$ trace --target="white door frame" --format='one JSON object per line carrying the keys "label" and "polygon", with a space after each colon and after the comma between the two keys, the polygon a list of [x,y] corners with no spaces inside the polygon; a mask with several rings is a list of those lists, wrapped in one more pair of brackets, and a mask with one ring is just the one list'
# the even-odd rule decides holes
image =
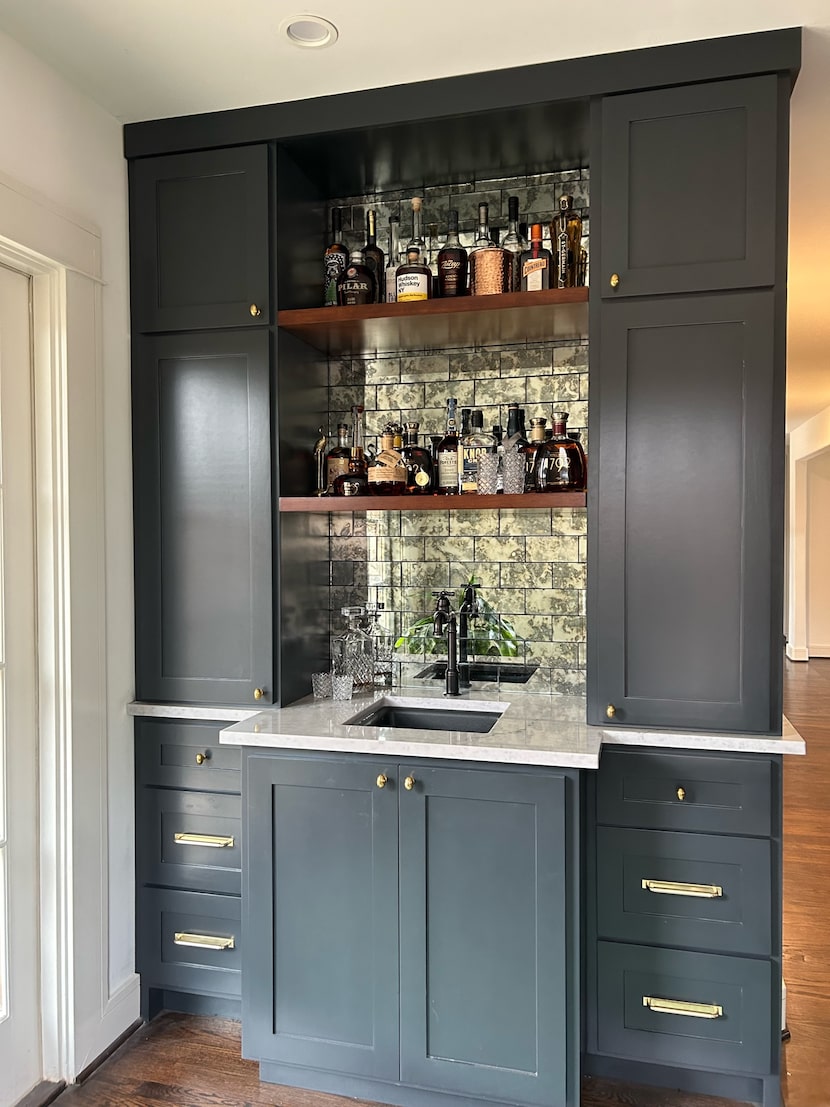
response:
{"label": "white door frame", "polygon": [[41,996],[44,1079],[71,1081],[135,1020],[138,1013],[138,979],[133,975],[111,995],[109,969],[108,747],[105,500],[100,231],[22,184],[0,174],[0,261],[32,276],[37,583],[41,936]]}

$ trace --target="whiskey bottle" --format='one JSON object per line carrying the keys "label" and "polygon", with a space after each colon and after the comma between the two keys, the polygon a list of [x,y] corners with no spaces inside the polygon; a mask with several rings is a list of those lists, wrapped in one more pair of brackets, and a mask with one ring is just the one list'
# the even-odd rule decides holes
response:
{"label": "whiskey bottle", "polygon": [[546,440],[546,417],[533,417],[531,421],[531,428],[529,444],[523,449],[526,469],[525,480],[525,491],[536,491],[536,478],[535,465],[538,453]]}
{"label": "whiskey bottle", "polygon": [[518,403],[513,402],[508,405],[508,418],[505,439],[511,439],[518,435],[518,442],[521,449],[527,448],[528,442],[524,430],[524,412],[519,407]]}
{"label": "whiskey bottle", "polygon": [[412,212],[412,236],[406,246],[406,255],[413,249],[418,250],[419,260],[426,265],[428,261],[427,249],[423,234],[423,222],[422,201],[421,197],[414,197],[410,200]]}
{"label": "whiskey bottle", "polygon": [[489,227],[489,205],[482,202],[479,206],[479,228],[477,237],[472,247],[469,260],[470,275],[469,282],[471,296],[499,294],[509,290],[512,255],[501,247],[497,246]]}
{"label": "whiskey bottle", "polygon": [[339,305],[344,306],[366,305],[375,302],[375,279],[373,273],[364,262],[362,251],[358,249],[352,252],[349,262],[337,280],[337,301]]}
{"label": "whiskey bottle", "polygon": [[366,243],[362,251],[364,263],[375,279],[375,302],[383,302],[385,295],[385,271],[383,251],[376,244],[376,212],[371,208],[367,213],[367,226]]}
{"label": "whiskey bottle", "polygon": [[521,254],[521,272],[520,291],[529,291],[545,289],[550,288],[551,272],[551,252],[542,246],[542,224],[532,224],[530,231],[530,248]]}
{"label": "whiskey bottle", "polygon": [[583,491],[585,487],[586,468],[584,451],[580,442],[570,438],[566,430],[567,412],[554,412],[552,417],[553,421],[553,436],[538,449],[535,465],[535,489],[540,492]]}
{"label": "whiskey bottle", "polygon": [[396,296],[397,302],[407,302],[427,300],[431,297],[432,275],[431,270],[421,259],[419,247],[410,243],[407,248],[407,257],[405,262],[399,266],[396,272]]}
{"label": "whiskey bottle", "polygon": [[472,251],[492,247],[494,243],[491,236],[489,226],[489,204],[486,202],[479,203],[478,228],[477,234],[472,246]]}
{"label": "whiskey bottle", "polygon": [[495,436],[483,430],[483,412],[479,409],[475,409],[471,412],[470,421],[470,431],[461,438],[462,455],[460,483],[462,493],[474,493],[478,491],[477,477],[478,473],[478,461],[481,454],[486,453],[495,453],[497,444]]}
{"label": "whiskey bottle", "polygon": [[400,261],[400,222],[398,216],[391,216],[390,220],[389,235],[389,252],[385,272],[385,302],[396,302],[397,295],[396,288],[396,274]]}
{"label": "whiskey bottle", "polygon": [[581,266],[582,220],[580,214],[573,209],[571,196],[563,195],[560,199],[558,213],[551,222],[551,243],[555,258],[555,278],[552,286],[561,288],[574,287],[579,283],[579,271]]}
{"label": "whiskey bottle", "polygon": [[420,494],[432,493],[434,487],[434,466],[432,452],[418,443],[419,422],[412,421],[407,423],[401,452],[407,472],[406,492]]}
{"label": "whiskey bottle", "polygon": [[406,487],[406,468],[400,452],[394,448],[395,433],[392,425],[386,425],[381,436],[381,448],[374,458],[373,464],[369,466],[367,474],[368,479],[369,493],[373,495],[395,495],[404,494]]}
{"label": "whiskey bottle", "polygon": [[519,230],[519,198],[511,195],[508,199],[508,223],[507,234],[500,245],[511,254],[512,263],[510,271],[509,284],[507,291],[518,291],[520,287],[520,266],[522,253],[528,249],[528,242]]}
{"label": "whiskey bottle", "polygon": [[359,496],[368,494],[368,482],[366,474],[366,461],[364,452],[363,413],[364,409],[362,405],[353,405],[352,410],[352,445],[350,449],[347,471],[338,475],[333,481],[332,490],[334,496]]}
{"label": "whiskey bottle", "polygon": [[325,251],[323,260],[324,266],[324,306],[336,306],[338,302],[337,295],[337,281],[346,267],[349,259],[349,253],[342,241],[342,214],[340,208],[334,208],[331,213],[332,229],[332,235],[331,240]]}
{"label": "whiskey bottle", "polygon": [[447,415],[446,432],[436,448],[438,473],[437,490],[440,494],[458,494],[460,481],[460,460],[460,446],[456,422],[457,398],[449,398],[447,402]]}
{"label": "whiskey bottle", "polygon": [[328,495],[333,494],[333,484],[336,477],[343,473],[348,472],[348,465],[350,454],[348,425],[342,422],[337,424],[338,442],[328,453],[326,457],[326,491]]}
{"label": "whiskey bottle", "polygon": [[448,228],[447,239],[437,256],[438,278],[438,296],[443,297],[466,296],[467,288],[468,256],[458,237],[458,210],[450,210],[448,214]]}

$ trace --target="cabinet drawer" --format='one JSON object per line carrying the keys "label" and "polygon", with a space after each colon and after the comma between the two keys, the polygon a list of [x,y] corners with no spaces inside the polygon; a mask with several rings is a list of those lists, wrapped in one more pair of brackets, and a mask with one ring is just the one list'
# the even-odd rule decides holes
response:
{"label": "cabinet drawer", "polygon": [[238,747],[221,745],[219,741],[220,730],[228,724],[136,718],[135,727],[137,783],[176,788],[190,788],[199,790],[241,794],[241,755]]}
{"label": "cabinet drawer", "polygon": [[762,1074],[771,1072],[773,1033],[770,1013],[779,1010],[772,964],[768,961],[602,942],[598,944],[598,1044],[600,1052],[642,1061],[695,1068]]}
{"label": "cabinet drawer", "polygon": [[689,947],[720,952],[769,956],[771,952],[771,890],[772,874],[771,841],[761,839],[599,827],[597,831],[598,936],[631,942]]}
{"label": "cabinet drawer", "polygon": [[239,897],[192,892],[145,888],[139,890],[138,915],[138,967],[144,987],[160,987],[174,990],[237,997],[241,995],[241,902]]}
{"label": "cabinet drawer", "polygon": [[655,829],[683,830],[742,835],[765,836],[771,834],[773,803],[773,766],[770,760],[759,757],[734,758],[608,749],[603,752],[597,777],[597,819],[599,823]]}
{"label": "cabinet drawer", "polygon": [[239,895],[241,891],[241,799],[236,796],[142,787],[138,794],[138,823],[137,848],[139,882]]}

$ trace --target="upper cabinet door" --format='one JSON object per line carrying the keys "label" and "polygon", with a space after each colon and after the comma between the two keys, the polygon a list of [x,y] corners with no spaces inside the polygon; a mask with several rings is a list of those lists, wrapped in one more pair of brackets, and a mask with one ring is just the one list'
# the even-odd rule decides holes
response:
{"label": "upper cabinet door", "polygon": [[599,283],[603,298],[773,285],[775,278],[776,176],[779,147],[777,136],[778,87],[775,75],[608,97],[601,106],[601,141],[602,145],[600,266],[593,269],[592,283]]}
{"label": "upper cabinet door", "polygon": [[259,325],[270,322],[268,203],[268,148],[260,145],[137,160],[130,166],[132,325],[134,333]]}

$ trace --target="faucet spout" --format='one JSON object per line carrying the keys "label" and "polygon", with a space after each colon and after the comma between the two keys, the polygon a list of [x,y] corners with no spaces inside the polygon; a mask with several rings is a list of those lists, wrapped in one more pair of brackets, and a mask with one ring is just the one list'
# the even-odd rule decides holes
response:
{"label": "faucet spout", "polygon": [[435,593],[437,600],[433,618],[433,633],[437,636],[443,636],[446,629],[447,645],[447,667],[446,672],[445,695],[450,696],[460,696],[459,685],[458,646],[458,626],[456,616],[452,610],[448,593],[443,591]]}

